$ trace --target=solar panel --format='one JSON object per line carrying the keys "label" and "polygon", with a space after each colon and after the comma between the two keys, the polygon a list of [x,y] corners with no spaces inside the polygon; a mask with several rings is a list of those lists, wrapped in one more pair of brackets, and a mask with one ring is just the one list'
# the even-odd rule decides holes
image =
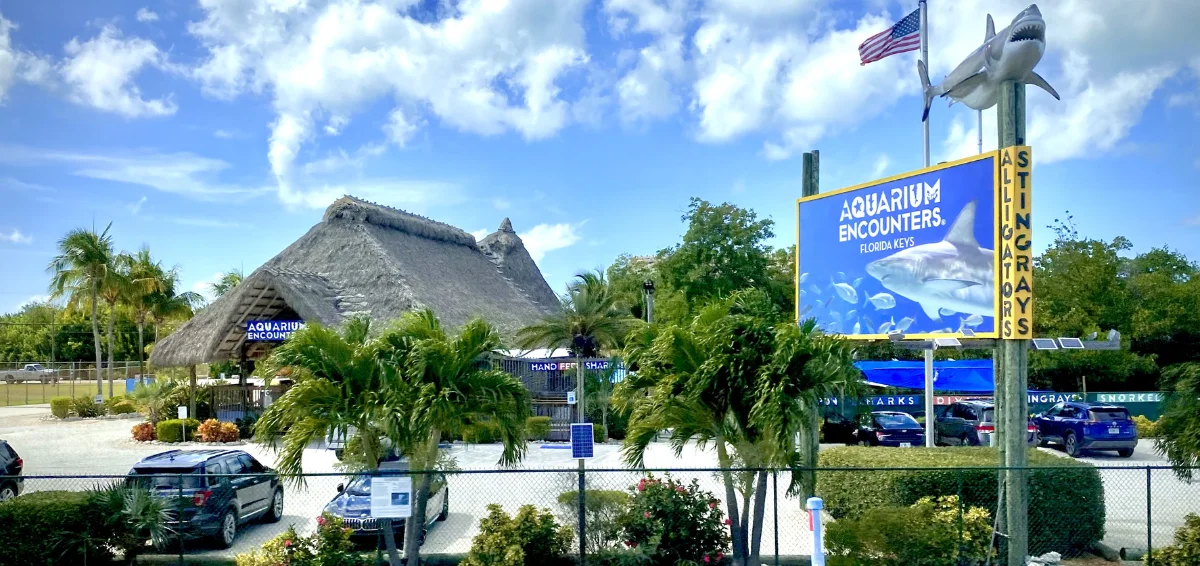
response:
{"label": "solar panel", "polygon": [[956,347],[961,346],[961,342],[956,338],[949,337],[951,338],[934,338],[934,344],[940,347]]}
{"label": "solar panel", "polygon": [[594,457],[594,448],[593,423],[573,423],[570,427],[572,458],[579,459],[586,459]]}
{"label": "solar panel", "polygon": [[1040,350],[1057,350],[1058,348],[1057,344],[1054,339],[1046,338],[1036,338],[1032,340],[1035,349]]}
{"label": "solar panel", "polygon": [[1081,339],[1077,338],[1059,338],[1058,341],[1061,348],[1066,349],[1084,349],[1085,347],[1083,344]]}

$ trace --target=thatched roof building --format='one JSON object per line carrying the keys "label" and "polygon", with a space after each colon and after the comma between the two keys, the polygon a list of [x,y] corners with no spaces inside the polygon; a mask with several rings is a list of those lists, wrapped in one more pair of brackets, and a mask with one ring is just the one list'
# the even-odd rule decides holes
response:
{"label": "thatched roof building", "polygon": [[354,314],[366,314],[376,322],[394,319],[413,308],[430,307],[449,327],[456,327],[479,315],[507,335],[553,311],[560,304],[506,217],[497,231],[478,242],[470,233],[444,223],[347,196],[329,206],[320,223],[245,279],[237,287],[196,314],[194,318],[155,345],[150,362],[162,368],[218,361],[261,358],[273,344],[246,341],[246,320],[302,320],[335,327]]}

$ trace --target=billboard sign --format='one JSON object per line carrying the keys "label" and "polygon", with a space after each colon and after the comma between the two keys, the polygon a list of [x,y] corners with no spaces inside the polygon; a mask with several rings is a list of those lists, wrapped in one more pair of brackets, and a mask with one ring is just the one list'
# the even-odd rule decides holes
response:
{"label": "billboard sign", "polygon": [[978,338],[996,338],[999,286],[997,271],[1000,232],[997,228],[999,152],[993,152],[815,196],[797,200],[798,240],[796,298],[798,321],[814,317],[821,330],[857,339],[886,339],[890,332],[898,331],[911,339],[959,336],[963,329],[972,330]]}
{"label": "billboard sign", "polygon": [[246,322],[246,341],[283,341],[294,332],[304,327],[304,322],[297,320],[251,320]]}

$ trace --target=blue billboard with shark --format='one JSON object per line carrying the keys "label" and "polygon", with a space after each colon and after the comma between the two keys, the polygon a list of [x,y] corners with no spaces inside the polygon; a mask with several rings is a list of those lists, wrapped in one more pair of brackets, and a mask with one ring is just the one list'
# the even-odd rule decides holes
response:
{"label": "blue billboard with shark", "polygon": [[996,271],[999,234],[997,229],[998,153],[989,153],[798,200],[797,308],[798,320],[814,318],[823,331],[860,339],[884,339],[896,331],[914,339],[961,336],[965,328],[982,338],[996,338],[998,279]]}

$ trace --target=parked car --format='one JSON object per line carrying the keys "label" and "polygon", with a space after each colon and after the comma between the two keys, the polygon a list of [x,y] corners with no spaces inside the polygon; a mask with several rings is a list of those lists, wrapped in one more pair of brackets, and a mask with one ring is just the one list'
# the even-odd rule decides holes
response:
{"label": "parked car", "polygon": [[6,370],[0,371],[0,380],[10,384],[15,383],[23,383],[29,381],[36,381],[44,384],[51,383],[57,383],[59,379],[55,370],[45,368],[40,364],[26,364],[21,370]]}
{"label": "parked car", "polygon": [[921,424],[908,413],[889,411],[878,411],[867,414],[859,415],[859,425],[855,433],[855,441],[861,446],[877,446],[906,447],[923,446],[925,442],[925,434]]}
{"label": "parked car", "polygon": [[[937,418],[935,429],[936,433],[935,442],[940,445],[973,446],[990,446],[995,433],[994,402],[990,400],[965,400],[953,403]],[[1037,442],[1037,427],[1032,421],[1028,421],[1026,427],[1026,441],[1028,446],[1034,446]]]}
{"label": "parked car", "polygon": [[240,526],[259,519],[272,523],[282,520],[284,490],[276,473],[243,450],[172,450],[147,457],[135,464],[128,477],[133,484],[149,488],[154,494],[167,500],[168,526],[186,538],[211,538],[220,548],[228,548],[234,543]]}
{"label": "parked car", "polygon": [[1131,457],[1138,442],[1136,426],[1131,419],[1127,408],[1118,405],[1081,402],[1065,402],[1056,405],[1034,419],[1039,432],[1040,444],[1044,446],[1052,443],[1061,444],[1068,455],[1076,458],[1085,450],[1115,450],[1120,457]]}
{"label": "parked car", "polygon": [[[382,521],[371,514],[371,501],[372,475],[361,473],[354,476],[348,485],[338,484],[338,494],[325,506],[324,511],[342,519],[345,527],[352,529],[351,539],[360,542],[375,542],[381,531]],[[446,520],[448,514],[448,487],[444,475],[439,473],[434,476],[430,488],[421,538],[422,542],[428,530],[435,522]],[[406,519],[392,519],[392,528],[398,545],[402,545],[406,524]],[[407,471],[407,461],[381,463],[380,471]],[[411,503],[415,511],[415,498]]]}
{"label": "parked car", "polygon": [[858,427],[857,422],[837,412],[831,412],[824,415],[823,422],[821,428],[821,442],[826,443],[834,443],[851,445],[856,443],[856,438],[855,434]]}
{"label": "parked car", "polygon": [[19,495],[23,489],[23,481],[22,477],[23,467],[23,461],[7,441],[0,439],[0,501],[11,499]]}

